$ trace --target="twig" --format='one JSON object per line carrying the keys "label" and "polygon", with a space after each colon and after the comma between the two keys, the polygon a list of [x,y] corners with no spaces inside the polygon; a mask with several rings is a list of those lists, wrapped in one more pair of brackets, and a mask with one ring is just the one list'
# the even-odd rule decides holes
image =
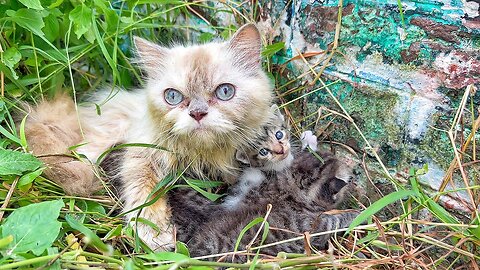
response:
{"label": "twig", "polygon": [[54,263],[74,245],[72,244],[78,243],[77,241],[73,241],[59,253],[58,252],[57,256],[50,260],[47,264],[42,267],[38,268],[38,270],[42,270],[50,267]]}
{"label": "twig", "polygon": [[[450,130],[447,132],[452,145],[455,157],[453,161],[452,161],[444,179],[443,180],[441,186],[440,184],[439,192],[443,191],[447,185],[447,183],[451,181],[455,167],[458,165],[462,178],[465,184],[465,187],[469,187],[469,183],[464,169],[462,164],[460,155],[455,143],[456,131],[456,127],[461,117],[461,114],[464,109],[466,105],[467,100],[471,92],[473,92],[474,88],[473,84],[467,86],[451,126]],[[480,125],[480,116],[475,122],[473,126],[473,130],[461,148],[461,152],[465,152],[465,151],[469,144],[472,139],[475,140],[474,134]],[[476,203],[472,191],[468,188],[467,190],[468,195],[471,202],[474,216],[476,215]],[[439,196],[435,196],[435,201],[439,200]]]}
{"label": "twig", "polygon": [[4,213],[4,209],[6,209],[12,196],[18,182],[20,177],[16,177],[11,186],[8,192],[4,202],[2,205],[2,207],[0,209],[2,209],[0,212],[0,221],[2,220]]}

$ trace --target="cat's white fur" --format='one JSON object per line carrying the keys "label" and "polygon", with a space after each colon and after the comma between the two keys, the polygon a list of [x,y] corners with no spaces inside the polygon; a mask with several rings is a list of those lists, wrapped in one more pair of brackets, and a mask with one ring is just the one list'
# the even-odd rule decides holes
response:
{"label": "cat's white fur", "polygon": [[239,177],[235,187],[235,195],[227,196],[225,200],[222,204],[225,208],[230,209],[234,209],[241,202],[242,202],[246,194],[247,194],[253,189],[259,186],[266,178],[264,172],[259,168],[252,167],[248,167],[243,171]]}
{"label": "cat's white fur", "polygon": [[[65,98],[57,101],[46,101],[29,115],[26,131],[27,139],[35,154],[42,155],[52,146],[57,145],[54,154],[69,153],[69,146],[87,142],[76,150],[86,156],[91,162],[95,162],[104,151],[117,143],[144,143],[158,145],[170,151],[139,147],[127,147],[123,162],[118,172],[123,188],[121,195],[125,203],[124,210],[129,211],[145,203],[159,182],[168,174],[187,168],[189,173],[199,178],[217,178],[225,180],[236,179],[235,150],[244,147],[256,138],[262,126],[269,122],[272,97],[271,84],[261,67],[261,37],[255,26],[250,24],[242,27],[229,41],[189,46],[162,47],[142,39],[135,38],[139,62],[147,73],[147,87],[135,92],[120,91],[101,107],[101,115],[97,114],[95,105],[79,107],[79,122],[75,118],[75,106]],[[170,223],[171,214],[167,195],[139,211],[128,212],[126,220],[134,220],[139,212],[139,218],[146,219],[155,224],[159,231],[141,222],[137,222],[137,230],[140,238],[153,249],[171,248],[174,244],[174,230]],[[88,166],[82,168],[82,174],[76,173],[78,165],[64,166],[56,161],[56,156],[47,161],[53,180],[62,185],[68,193],[87,195],[99,188],[92,182],[93,174]],[[214,91],[221,83],[230,83],[236,87],[235,97],[228,101],[222,101],[215,98]],[[164,100],[164,91],[168,88],[174,88],[182,92],[186,98],[182,104],[171,106]],[[190,103],[208,104],[208,114],[200,121],[195,120],[189,115]],[[68,106],[68,115],[50,114],[53,104],[60,110]],[[92,98],[95,103],[103,101],[109,92],[105,91]],[[66,136],[56,136],[52,130],[59,130]],[[70,175],[83,175],[79,178],[63,178]],[[81,141],[80,123],[85,137]],[[75,185],[84,181],[86,185]]]}

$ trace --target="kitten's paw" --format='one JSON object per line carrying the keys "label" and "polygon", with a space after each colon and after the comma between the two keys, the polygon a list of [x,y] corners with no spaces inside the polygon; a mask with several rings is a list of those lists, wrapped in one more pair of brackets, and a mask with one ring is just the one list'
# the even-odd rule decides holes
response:
{"label": "kitten's paw", "polygon": [[352,222],[361,212],[361,211],[356,210],[352,209],[348,209],[346,210],[331,210],[323,213],[324,215],[328,215],[333,221],[335,225],[336,228],[345,228],[349,227]]}
{"label": "kitten's paw", "polygon": [[317,151],[318,148],[317,143],[317,138],[313,133],[312,131],[308,130],[306,131],[304,131],[301,135],[302,149],[305,149],[307,146],[314,151]]}

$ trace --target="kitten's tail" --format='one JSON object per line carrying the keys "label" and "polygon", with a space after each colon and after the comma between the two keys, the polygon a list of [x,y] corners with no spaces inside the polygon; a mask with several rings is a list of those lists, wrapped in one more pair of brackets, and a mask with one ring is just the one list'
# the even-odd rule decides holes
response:
{"label": "kitten's tail", "polygon": [[44,172],[47,177],[61,186],[67,194],[72,194],[85,196],[90,195],[101,188],[101,181],[95,176],[93,167],[90,163],[79,160],[68,155],[71,153],[69,147],[82,143],[82,138],[80,126],[77,116],[75,105],[71,98],[65,94],[61,94],[51,100],[41,102],[39,105],[34,107],[27,105],[28,113],[25,126],[25,133],[29,148],[36,156],[46,164],[47,168]]}

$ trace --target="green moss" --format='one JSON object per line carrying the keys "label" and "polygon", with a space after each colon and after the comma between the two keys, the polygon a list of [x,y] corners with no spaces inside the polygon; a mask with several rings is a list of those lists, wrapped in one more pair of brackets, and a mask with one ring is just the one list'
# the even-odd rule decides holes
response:
{"label": "green moss", "polygon": [[[401,62],[401,51],[408,49],[413,42],[421,41],[426,35],[424,31],[418,27],[411,25],[406,28],[406,35],[404,40],[402,40],[399,33],[399,29],[402,29],[401,20],[399,14],[394,13],[381,9],[361,9],[357,6],[351,15],[343,16],[342,23],[343,28],[341,34],[342,44],[355,45],[363,49],[356,58],[361,61],[367,55],[374,51],[380,51],[387,58],[386,60]],[[421,56],[429,57],[428,53]]]}
{"label": "green moss", "polygon": [[[380,147],[384,149],[385,159],[394,167],[399,161],[398,149],[400,149],[401,127],[396,123],[397,116],[394,110],[397,102],[398,96],[391,92],[368,88],[354,89],[349,83],[337,83],[330,87],[334,94],[347,111],[352,117],[367,139],[372,145]],[[331,128],[331,138],[337,141],[345,143],[354,140],[356,145],[360,148],[364,148],[365,144],[352,124],[345,119],[337,117],[334,121],[334,127]],[[309,99],[310,111],[317,110],[319,106],[323,105],[341,112],[340,108],[334,106],[332,100],[327,93],[323,92]],[[320,126],[326,126],[334,117],[330,117],[319,122]]]}

